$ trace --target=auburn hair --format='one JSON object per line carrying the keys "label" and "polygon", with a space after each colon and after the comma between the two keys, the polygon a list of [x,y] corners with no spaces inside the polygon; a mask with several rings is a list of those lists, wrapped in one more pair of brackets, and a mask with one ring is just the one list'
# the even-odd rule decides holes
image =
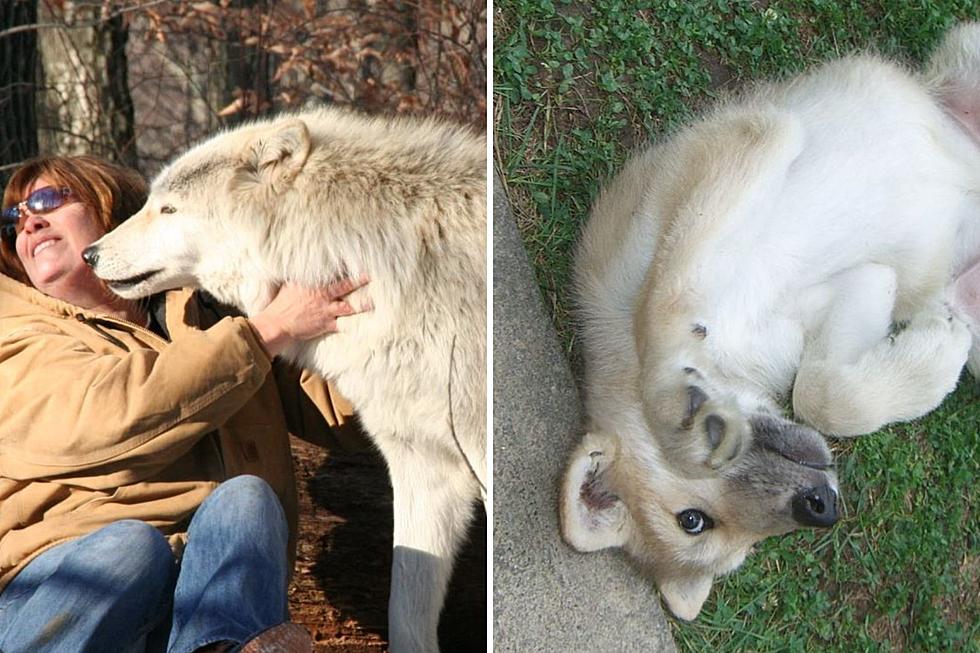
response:
{"label": "auburn hair", "polygon": [[[43,177],[56,187],[67,187],[75,200],[91,208],[95,219],[105,232],[109,232],[139,210],[145,202],[148,192],[146,183],[138,172],[93,156],[81,155],[77,156],[43,156],[29,160],[16,170],[9,180],[4,191],[2,205],[4,210],[26,199],[28,190],[37,179]],[[29,283],[17,253],[4,239],[0,239],[0,272],[24,282]]]}

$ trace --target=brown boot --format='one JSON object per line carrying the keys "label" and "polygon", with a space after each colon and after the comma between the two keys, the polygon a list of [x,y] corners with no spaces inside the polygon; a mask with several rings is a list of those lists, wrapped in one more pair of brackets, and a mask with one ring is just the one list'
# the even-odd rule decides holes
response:
{"label": "brown boot", "polygon": [[284,623],[264,631],[244,644],[239,653],[313,653],[313,640],[306,628],[300,625],[292,623]]}

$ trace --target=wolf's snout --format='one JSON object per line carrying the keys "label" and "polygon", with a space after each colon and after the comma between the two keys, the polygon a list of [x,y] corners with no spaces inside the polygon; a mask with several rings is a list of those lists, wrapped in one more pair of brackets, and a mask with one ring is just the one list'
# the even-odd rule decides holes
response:
{"label": "wolf's snout", "polygon": [[821,527],[830,527],[838,521],[839,516],[837,504],[837,493],[828,485],[823,485],[806,489],[797,493],[792,499],[792,510],[793,518],[802,525]]}
{"label": "wolf's snout", "polygon": [[98,253],[98,245],[91,245],[82,251],[81,255],[84,262],[90,267],[94,268],[98,261],[99,254]]}

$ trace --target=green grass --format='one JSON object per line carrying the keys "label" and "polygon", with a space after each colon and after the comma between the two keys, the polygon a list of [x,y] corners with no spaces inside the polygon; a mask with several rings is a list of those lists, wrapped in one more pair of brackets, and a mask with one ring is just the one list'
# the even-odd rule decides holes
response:
{"label": "green grass", "polygon": [[[570,356],[575,357],[574,334],[569,325],[567,287],[569,252],[601,182],[614,174],[631,150],[684,124],[720,94],[752,80],[785,76],[848,52],[871,50],[912,63],[922,60],[947,27],[959,19],[980,16],[978,2],[878,2],[683,0],[644,1],[496,0],[495,5],[494,111],[496,160],[541,286]],[[717,583],[701,617],[693,624],[672,623],[681,651],[980,651],[980,524],[977,483],[980,456],[980,389],[966,376],[959,390],[928,418],[836,446],[848,516],[829,533],[804,532],[765,542],[741,569]]]}

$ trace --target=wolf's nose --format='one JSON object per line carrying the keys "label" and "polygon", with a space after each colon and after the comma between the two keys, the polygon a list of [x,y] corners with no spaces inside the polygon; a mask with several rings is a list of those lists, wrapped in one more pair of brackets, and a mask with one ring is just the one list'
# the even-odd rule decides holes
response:
{"label": "wolf's nose", "polygon": [[98,261],[98,246],[92,245],[83,250],[81,255],[84,262],[89,266],[94,268]]}
{"label": "wolf's nose", "polygon": [[837,507],[837,493],[828,485],[823,485],[806,489],[797,493],[792,500],[792,513],[795,520],[804,526],[829,527],[838,521],[839,515]]}

